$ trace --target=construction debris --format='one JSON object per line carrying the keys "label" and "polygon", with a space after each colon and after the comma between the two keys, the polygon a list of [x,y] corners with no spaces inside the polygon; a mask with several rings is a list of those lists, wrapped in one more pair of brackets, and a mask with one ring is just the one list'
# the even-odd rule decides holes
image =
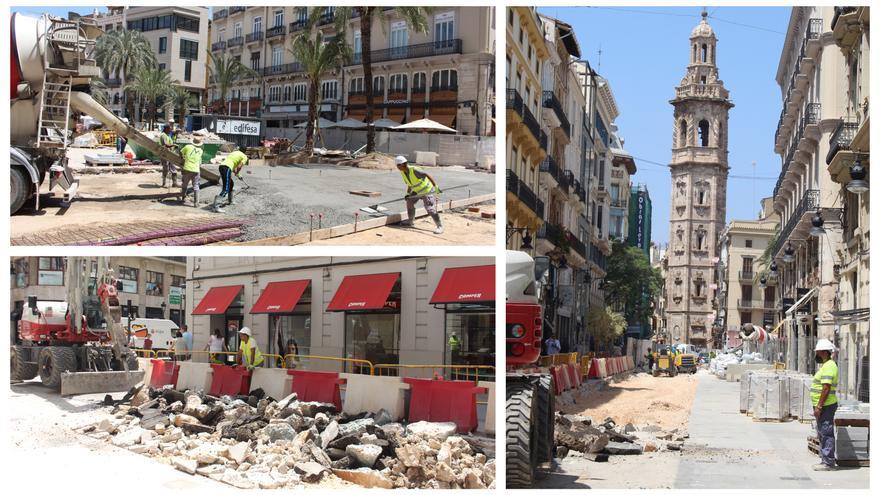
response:
{"label": "construction debris", "polygon": [[288,488],[333,477],[368,488],[493,488],[495,484],[494,443],[491,439],[472,435],[457,435],[455,424],[421,422],[406,424],[392,422],[388,413],[350,415],[338,412],[332,404],[299,401],[294,393],[278,402],[258,389],[245,396],[215,397],[196,391],[180,392],[167,387],[162,389],[133,389],[120,401],[108,401],[115,417],[77,430],[82,433],[170,465],[185,473],[204,476],[240,488]]}
{"label": "construction debris", "polygon": [[574,414],[563,414],[556,412],[555,439],[557,456],[561,458],[567,455],[577,455],[596,462],[607,462],[609,455],[638,455],[644,452],[669,451],[680,451],[686,434],[682,434],[678,430],[664,431],[655,425],[647,424],[637,426],[629,423],[623,426],[617,426],[612,418],[607,418],[600,424],[594,425],[591,418]]}

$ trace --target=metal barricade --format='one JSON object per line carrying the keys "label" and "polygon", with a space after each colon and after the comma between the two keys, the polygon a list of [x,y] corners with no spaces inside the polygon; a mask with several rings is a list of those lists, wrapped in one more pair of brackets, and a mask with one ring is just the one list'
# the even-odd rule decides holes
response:
{"label": "metal barricade", "polygon": [[453,380],[495,381],[495,367],[490,365],[440,365],[422,364],[416,365],[394,364],[376,364],[375,368],[377,376],[403,376],[403,370],[422,370],[421,375],[425,375],[424,370],[429,370],[431,378],[441,378]]}
{"label": "metal barricade", "polygon": [[283,356],[284,368],[295,368],[288,365],[289,357],[297,364],[296,369],[301,369],[308,370],[307,362],[310,360],[321,361],[328,361],[341,363],[343,369],[339,372],[374,375],[374,363],[364,359],[322,356],[295,354],[287,354]]}
{"label": "metal barricade", "polygon": [[147,358],[155,358],[156,354],[154,350],[148,349],[130,349],[135,352],[138,357]]}

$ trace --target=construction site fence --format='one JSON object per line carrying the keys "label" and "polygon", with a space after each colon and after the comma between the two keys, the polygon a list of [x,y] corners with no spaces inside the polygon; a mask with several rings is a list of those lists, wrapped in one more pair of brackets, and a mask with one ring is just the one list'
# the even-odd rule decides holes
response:
{"label": "construction site fence", "polygon": [[565,364],[577,364],[579,353],[575,352],[570,353],[562,353],[546,356],[539,357],[538,365],[542,367],[546,367]]}
{"label": "construction site fence", "polygon": [[476,382],[483,381],[495,381],[495,367],[490,365],[445,365],[423,364],[414,365],[398,364],[376,364],[375,369],[377,376],[404,376],[404,370],[419,370],[414,374],[421,375],[426,378],[440,378],[466,381],[471,380]]}
{"label": "construction site fence", "polygon": [[[416,151],[437,153],[437,165],[449,165],[472,166],[476,164],[488,168],[495,160],[495,137],[489,136],[451,135],[379,131],[375,133],[375,150],[393,155],[405,155],[415,161]],[[367,141],[367,132],[361,130],[321,129],[315,137],[315,145],[330,149],[357,150],[365,146]],[[295,145],[303,146],[305,142],[305,130],[300,128],[266,128],[266,139],[281,138],[289,139]]]}

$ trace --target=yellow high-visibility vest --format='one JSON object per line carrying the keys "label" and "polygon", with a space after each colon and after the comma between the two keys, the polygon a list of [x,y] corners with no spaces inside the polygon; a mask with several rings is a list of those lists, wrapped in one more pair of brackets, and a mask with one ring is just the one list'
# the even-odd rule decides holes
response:
{"label": "yellow high-visibility vest", "polygon": [[425,195],[434,191],[434,186],[428,178],[419,179],[415,174],[416,171],[422,171],[418,168],[409,166],[406,171],[401,171],[401,173],[405,182],[413,193],[417,195]]}
{"label": "yellow high-visibility vest", "polygon": [[183,171],[195,173],[200,173],[200,166],[202,162],[203,148],[190,144],[188,144],[181,149],[181,154],[184,159]]}
{"label": "yellow high-visibility vest", "polygon": [[[247,343],[241,340],[240,347],[240,351],[242,352],[243,360],[245,366],[258,366],[263,363],[263,356],[253,338],[254,337],[249,338]],[[250,350],[255,348],[254,357],[254,362],[250,363]]]}
{"label": "yellow high-visibility vest", "polygon": [[810,390],[812,405],[817,406],[821,395],[824,384],[830,384],[830,390],[824,405],[831,405],[837,403],[836,390],[838,383],[838,366],[833,360],[829,359],[817,370],[813,378]]}

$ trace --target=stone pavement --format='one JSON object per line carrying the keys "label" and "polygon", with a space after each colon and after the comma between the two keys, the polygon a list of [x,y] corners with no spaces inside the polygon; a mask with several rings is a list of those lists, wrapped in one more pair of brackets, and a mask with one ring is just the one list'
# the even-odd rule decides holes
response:
{"label": "stone pavement", "polygon": [[690,436],[686,441],[675,477],[674,488],[805,489],[817,488],[850,489],[869,489],[869,468],[843,468],[835,472],[813,472],[811,466],[820,460],[807,449],[806,437],[813,431],[813,426],[795,421],[782,423],[757,422],[739,412],[739,383],[726,382],[702,371],[698,375],[698,390],[690,416],[689,431]]}

